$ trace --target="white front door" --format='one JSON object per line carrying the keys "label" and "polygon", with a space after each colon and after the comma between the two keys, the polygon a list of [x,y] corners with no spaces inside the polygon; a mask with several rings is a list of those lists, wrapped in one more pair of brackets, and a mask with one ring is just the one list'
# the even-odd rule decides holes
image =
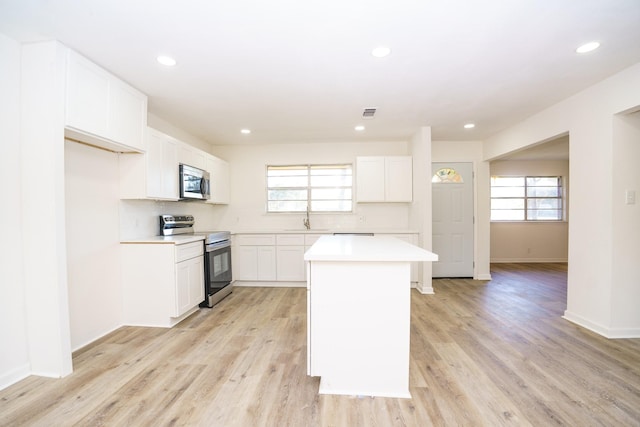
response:
{"label": "white front door", "polygon": [[432,163],[433,178],[432,183],[433,197],[432,210],[433,220],[432,251],[439,255],[439,261],[433,263],[433,277],[473,277],[473,235],[474,231],[473,202],[473,170],[472,163]]}

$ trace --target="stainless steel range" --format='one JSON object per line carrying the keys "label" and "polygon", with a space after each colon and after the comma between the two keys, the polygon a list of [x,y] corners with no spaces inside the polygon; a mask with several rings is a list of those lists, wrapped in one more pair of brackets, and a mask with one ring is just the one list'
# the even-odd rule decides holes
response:
{"label": "stainless steel range", "polygon": [[232,283],[231,244],[229,231],[214,231],[194,232],[194,217],[190,215],[160,215],[160,234],[166,236],[184,234],[204,235],[204,265],[205,299],[199,306],[204,307],[212,307],[221,300],[232,292]]}

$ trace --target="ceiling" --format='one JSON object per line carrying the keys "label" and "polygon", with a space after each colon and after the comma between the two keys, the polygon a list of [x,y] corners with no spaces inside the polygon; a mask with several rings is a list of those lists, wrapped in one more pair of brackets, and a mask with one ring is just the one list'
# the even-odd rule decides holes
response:
{"label": "ceiling", "polygon": [[[393,0],[227,0],[134,0],[85,1],[63,0],[0,0],[0,32],[22,42],[57,39],[149,95],[149,112],[212,144],[242,144],[340,141],[406,141],[422,126],[431,126],[433,140],[481,140],[609,76],[640,61],[640,1],[636,0]],[[578,56],[574,48],[593,39],[601,42],[600,50]],[[369,51],[379,45],[388,45],[393,52],[386,58],[374,58]],[[155,62],[159,54],[172,55],[177,61],[176,67],[166,68]],[[374,119],[362,119],[363,108],[377,107]],[[473,130],[462,128],[468,121],[477,124]],[[360,133],[353,128],[360,123],[367,128]],[[251,135],[240,134],[242,128],[252,129]]]}

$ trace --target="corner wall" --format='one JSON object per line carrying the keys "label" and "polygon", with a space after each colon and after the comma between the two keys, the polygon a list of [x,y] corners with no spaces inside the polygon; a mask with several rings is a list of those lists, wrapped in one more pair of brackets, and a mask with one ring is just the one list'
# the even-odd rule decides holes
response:
{"label": "corner wall", "polygon": [[0,182],[4,183],[3,188],[3,209],[0,209],[0,220],[2,224],[11,224],[2,232],[6,243],[0,246],[0,349],[0,389],[5,387],[27,376],[30,371],[26,318],[25,289],[22,223],[21,190],[15,179],[22,175],[20,139],[20,44],[0,33],[0,95],[0,148],[2,152],[0,159]]}
{"label": "corner wall", "polygon": [[[571,196],[569,203],[571,218],[569,223],[568,288],[567,307],[564,318],[608,337],[634,336],[640,338],[640,318],[618,319],[620,301],[635,295],[621,289],[621,294],[614,299],[614,280],[619,278],[630,287],[632,277],[623,272],[620,276],[614,272],[614,258],[618,255],[614,245],[614,199],[620,196],[622,189],[613,187],[619,185],[613,180],[614,168],[614,115],[640,106],[640,63],[629,68],[541,112],[485,141],[484,158],[490,160],[500,156],[568,132],[570,137],[570,163]],[[637,158],[631,159],[623,146],[618,146],[622,150],[615,156],[637,164]],[[631,225],[626,218],[623,224],[616,224],[616,228]],[[639,254],[632,254],[638,259]]]}

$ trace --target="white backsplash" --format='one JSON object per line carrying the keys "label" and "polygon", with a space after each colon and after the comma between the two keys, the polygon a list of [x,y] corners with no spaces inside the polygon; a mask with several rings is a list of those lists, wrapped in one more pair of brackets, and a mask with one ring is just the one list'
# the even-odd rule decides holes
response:
{"label": "white backsplash", "polygon": [[221,216],[215,212],[227,208],[224,206],[213,205],[200,202],[179,202],[140,200],[120,200],[120,239],[132,239],[148,237],[160,234],[159,227],[159,216],[163,214],[182,215],[190,214],[194,216],[195,220],[195,227],[196,231],[214,230],[219,229],[219,221],[215,219]]}

